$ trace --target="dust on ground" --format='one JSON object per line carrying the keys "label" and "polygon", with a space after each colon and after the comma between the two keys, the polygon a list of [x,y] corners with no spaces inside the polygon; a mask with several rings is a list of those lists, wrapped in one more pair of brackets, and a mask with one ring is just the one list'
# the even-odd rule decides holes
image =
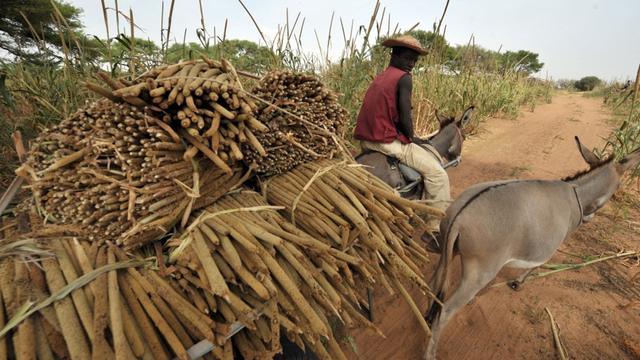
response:
{"label": "dust on ground", "polygon": [[[518,293],[505,286],[491,286],[513,278],[519,273],[504,269],[494,281],[450,321],[441,338],[438,359],[554,359],[558,357],[545,307],[549,309],[559,326],[561,339],[571,359],[640,359],[640,268],[638,258],[604,262],[531,280]],[[587,168],[578,152],[573,138],[576,134],[587,147],[600,147],[611,130],[611,116],[598,98],[587,98],[577,94],[560,94],[551,103],[537,107],[535,112],[524,112],[517,120],[491,119],[485,124],[482,132],[465,143],[462,165],[450,171],[453,196],[457,195],[470,185],[480,182],[500,179],[521,178],[558,179]],[[550,263],[576,263],[625,250],[640,250],[640,212],[638,182],[619,191],[611,202],[597,214],[593,221],[582,226],[555,254]],[[375,289],[375,323],[386,335],[386,340],[367,330],[356,330],[353,337],[342,339],[351,359],[420,359],[424,352],[427,339],[407,305],[396,295],[391,297],[382,289]],[[434,254],[432,262],[424,272],[428,279],[433,272],[438,258]],[[417,302],[422,310],[426,308],[426,299]]]}

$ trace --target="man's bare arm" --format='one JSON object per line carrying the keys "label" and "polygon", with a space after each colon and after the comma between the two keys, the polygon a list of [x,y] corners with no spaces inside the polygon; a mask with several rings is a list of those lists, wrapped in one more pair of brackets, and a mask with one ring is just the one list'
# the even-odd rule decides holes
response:
{"label": "man's bare arm", "polygon": [[412,139],[414,135],[413,123],[411,115],[411,106],[412,84],[412,79],[410,75],[406,73],[399,81],[397,86],[398,88],[398,107],[399,119],[398,130],[410,139]]}

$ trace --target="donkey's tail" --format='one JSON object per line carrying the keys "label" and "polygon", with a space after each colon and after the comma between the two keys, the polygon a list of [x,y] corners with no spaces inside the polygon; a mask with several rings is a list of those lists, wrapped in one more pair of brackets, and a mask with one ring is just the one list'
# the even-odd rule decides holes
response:
{"label": "donkey's tail", "polygon": [[[444,235],[441,242],[444,242],[442,249],[442,253],[434,276],[431,282],[430,286],[432,290],[436,295],[437,299],[441,302],[445,300],[449,285],[450,267],[453,257],[453,251],[459,235],[458,230],[454,223],[454,226],[450,226],[449,230]],[[433,300],[425,318],[430,327],[441,312],[441,307],[439,303]]]}

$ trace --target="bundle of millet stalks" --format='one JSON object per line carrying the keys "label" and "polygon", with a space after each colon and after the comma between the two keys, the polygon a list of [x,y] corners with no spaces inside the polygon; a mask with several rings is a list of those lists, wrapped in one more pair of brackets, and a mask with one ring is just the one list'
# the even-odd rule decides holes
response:
{"label": "bundle of millet stalks", "polygon": [[179,136],[167,125],[136,107],[125,103],[117,103],[104,99],[90,105],[42,133],[33,141],[26,162],[17,172],[26,178],[33,193],[34,204],[47,223],[82,225],[90,239],[101,241],[109,240],[129,248],[142,245],[163,235],[178,222],[185,224],[192,210],[208,205],[243,180],[242,170],[228,173],[197,153],[197,147],[186,145]]}
{"label": "bundle of millet stalks", "polygon": [[[230,352],[231,343],[225,341],[233,325],[214,321],[209,315],[198,308],[184,295],[197,290],[192,285],[179,282],[150,267],[151,263],[138,257],[127,255],[118,247],[73,239],[63,236],[35,237],[41,246],[49,248],[50,256],[26,260],[16,256],[0,258],[0,311],[3,315],[0,319],[0,358],[79,359],[111,359],[115,358],[158,359],[190,359],[187,350],[203,339],[220,345],[204,358],[224,359],[224,351]],[[33,239],[35,233],[23,234]]]}
{"label": "bundle of millet stalks", "polygon": [[422,293],[433,296],[421,273],[428,259],[428,254],[419,238],[425,226],[424,220],[430,217],[440,217],[444,215],[440,210],[401,198],[386,184],[358,165],[334,160],[319,160],[301,165],[290,171],[272,178],[265,183],[263,191],[270,204],[284,207],[284,211],[292,222],[312,236],[323,241],[330,246],[362,260],[362,265],[354,268],[360,276],[359,281],[372,287],[376,283],[381,284],[391,293],[399,292],[408,303],[425,331],[430,331],[421,313],[408,293],[403,282],[416,285]]}
{"label": "bundle of millet stalks", "polygon": [[[308,346],[322,359],[345,359],[331,327],[332,319],[346,327],[365,326],[379,332],[360,312],[363,299],[358,297],[356,284],[350,266],[359,268],[364,260],[335,249],[295,227],[277,212],[277,207],[269,206],[262,196],[252,191],[243,191],[225,196],[199,215],[182,235],[170,241],[173,276],[180,282],[185,281],[197,287],[199,296],[191,296],[196,305],[224,323],[240,320],[248,328],[231,338],[244,359],[271,358],[280,351],[280,329],[284,330],[287,337],[302,348]],[[255,320],[253,315],[264,308],[262,317]]]}
{"label": "bundle of millet stalks", "polygon": [[[15,234],[16,224],[3,224],[0,245],[15,244],[12,255],[0,253],[0,314],[6,314],[7,318],[0,317],[0,355],[37,356],[41,358],[97,358],[188,359],[203,355],[211,359],[233,359],[238,352],[244,359],[270,359],[281,351],[280,332],[302,348],[308,347],[321,359],[345,359],[334,331],[338,322],[349,328],[364,326],[380,333],[361,313],[359,294],[350,266],[359,267],[363,260],[332,248],[293,226],[258,194],[251,191],[241,191],[225,196],[194,218],[185,232],[176,236],[164,251],[158,243],[127,254],[115,245],[86,241],[69,227],[48,226],[20,235]],[[15,255],[23,239],[29,239],[31,248],[39,246],[48,250],[28,259]],[[155,261],[148,255],[155,253]],[[31,300],[32,306],[24,307]]]}
{"label": "bundle of millet stalks", "polygon": [[245,163],[256,164],[258,172],[267,175],[273,175],[285,172],[300,164],[322,158],[331,158],[339,152],[339,142],[344,134],[348,120],[348,112],[338,103],[337,94],[327,88],[316,76],[288,71],[272,71],[262,78],[253,92],[260,100],[257,118],[268,127],[269,131],[256,134],[258,140],[266,150],[266,156],[246,145],[242,147],[245,155]]}
{"label": "bundle of millet stalks", "polygon": [[250,95],[244,89],[233,66],[226,60],[216,61],[205,58],[201,60],[191,60],[152,69],[132,81],[121,79],[112,79],[107,73],[99,73],[100,78],[109,86],[110,90],[91,83],[85,84],[92,90],[115,101],[124,101],[151,112],[165,123],[171,125],[178,133],[201,151],[223,170],[230,171],[227,165],[233,165],[244,158],[242,147],[250,148],[262,157],[266,154],[264,148],[256,138],[257,134],[268,129],[255,116],[258,107]]}
{"label": "bundle of millet stalks", "polygon": [[[43,300],[64,293],[64,286],[75,286],[70,295],[29,317],[12,333],[17,351],[74,358],[104,357],[185,358],[204,341],[213,351],[208,358],[231,359],[238,351],[244,358],[269,359],[280,351],[280,331],[301,347],[309,346],[321,359],[344,358],[334,333],[336,321],[348,327],[363,326],[378,331],[364,316],[365,288],[381,283],[391,292],[398,292],[406,299],[427,331],[426,324],[405,287],[414,283],[422,292],[430,292],[419,271],[428,259],[422,247],[412,237],[423,224],[416,212],[439,216],[435,209],[398,198],[391,189],[356,165],[317,159],[330,158],[339,150],[339,140],[346,123],[346,114],[330,91],[312,76],[283,72],[272,73],[263,79],[254,96],[244,91],[231,64],[207,59],[164,66],[150,71],[131,81],[100,75],[111,89],[88,83],[88,87],[109,98],[90,105],[34,140],[28,160],[18,173],[27,178],[34,195],[32,202],[41,216],[36,222],[60,224],[65,233],[73,231],[74,238],[63,236],[46,239],[56,257],[38,260],[44,272],[15,260],[0,262],[0,289],[7,316],[16,316],[16,308],[30,299]],[[251,173],[241,166],[248,165],[266,175],[288,172],[267,181],[264,198],[250,191],[232,193]],[[168,242],[169,262],[158,241],[180,222],[184,230]],[[154,252],[155,265],[143,268],[138,258],[147,257]],[[76,282],[80,275],[95,275],[83,288]],[[17,288],[9,282],[14,277],[19,280]],[[0,336],[0,354],[6,341]],[[134,251],[125,255],[122,247]]]}

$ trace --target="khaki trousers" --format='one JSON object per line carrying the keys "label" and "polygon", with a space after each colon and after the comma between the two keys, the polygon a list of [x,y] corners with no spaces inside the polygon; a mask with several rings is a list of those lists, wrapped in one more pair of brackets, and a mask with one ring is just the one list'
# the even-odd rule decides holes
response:
{"label": "khaki trousers", "polygon": [[[378,143],[361,141],[361,148],[377,151],[396,158],[405,164],[413,168],[422,174],[424,183],[423,199],[428,201],[429,205],[445,211],[451,202],[449,178],[445,170],[442,165],[442,161],[435,149],[429,151],[422,147],[414,143],[404,144],[397,140],[390,143]],[[437,221],[430,225],[431,230],[436,230]]]}

